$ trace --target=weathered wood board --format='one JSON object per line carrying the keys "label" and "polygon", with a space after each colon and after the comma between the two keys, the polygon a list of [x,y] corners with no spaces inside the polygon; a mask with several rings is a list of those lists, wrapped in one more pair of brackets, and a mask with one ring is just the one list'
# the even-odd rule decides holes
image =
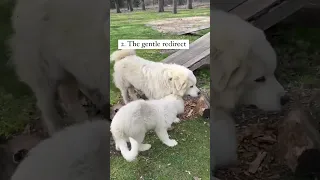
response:
{"label": "weathered wood board", "polygon": [[[209,64],[210,46],[210,32],[203,36],[192,43],[190,44],[189,49],[180,50],[170,56],[162,61],[162,62],[167,63],[174,63],[182,65],[191,69],[192,70],[194,70],[198,68],[204,64]],[[200,63],[199,60],[204,60]]]}

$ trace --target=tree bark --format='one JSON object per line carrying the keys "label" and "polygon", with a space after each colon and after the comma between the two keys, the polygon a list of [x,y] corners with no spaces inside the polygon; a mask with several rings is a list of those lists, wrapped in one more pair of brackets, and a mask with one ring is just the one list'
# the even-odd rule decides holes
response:
{"label": "tree bark", "polygon": [[192,9],[192,0],[187,0],[187,9]]}
{"label": "tree bark", "polygon": [[173,14],[177,14],[177,0],[173,0]]}
{"label": "tree bark", "polygon": [[142,10],[146,10],[145,7],[145,2],[146,1],[142,0],[141,1]]}
{"label": "tree bark", "polygon": [[158,12],[164,12],[164,0],[159,0],[159,7]]}
{"label": "tree bark", "polygon": [[132,0],[127,0],[128,10],[133,11]]}
{"label": "tree bark", "polygon": [[117,13],[121,13],[119,2],[119,0],[114,0],[115,2],[116,11]]}

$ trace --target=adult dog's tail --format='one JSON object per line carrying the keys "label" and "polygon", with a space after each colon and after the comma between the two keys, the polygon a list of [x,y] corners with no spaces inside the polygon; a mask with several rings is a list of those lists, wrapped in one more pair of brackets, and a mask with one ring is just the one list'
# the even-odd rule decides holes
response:
{"label": "adult dog's tail", "polygon": [[118,50],[112,53],[110,59],[110,61],[118,61],[128,56],[135,55],[136,55],[136,53],[134,49],[124,49],[122,50]]}
{"label": "adult dog's tail", "polygon": [[134,139],[130,137],[129,138],[131,144],[131,148],[130,152],[127,146],[127,142],[125,140],[121,140],[118,142],[117,142],[121,152],[122,156],[129,162],[134,161],[132,160],[136,160],[135,159],[138,154],[139,143]]}

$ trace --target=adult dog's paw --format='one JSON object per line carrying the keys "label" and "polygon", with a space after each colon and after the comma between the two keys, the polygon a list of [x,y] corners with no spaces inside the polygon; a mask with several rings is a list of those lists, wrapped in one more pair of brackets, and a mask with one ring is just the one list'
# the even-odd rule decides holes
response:
{"label": "adult dog's paw", "polygon": [[173,121],[175,123],[179,123],[181,120],[178,118],[177,118]]}
{"label": "adult dog's paw", "polygon": [[168,140],[165,144],[170,147],[176,146],[178,143],[177,141],[172,139],[173,140]]}

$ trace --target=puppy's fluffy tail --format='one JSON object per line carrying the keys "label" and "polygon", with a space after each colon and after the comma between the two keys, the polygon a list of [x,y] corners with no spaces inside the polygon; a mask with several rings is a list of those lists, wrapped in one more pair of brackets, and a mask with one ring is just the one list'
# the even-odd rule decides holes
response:
{"label": "puppy's fluffy tail", "polygon": [[112,53],[110,59],[111,63],[113,61],[118,61],[128,56],[135,55],[136,55],[136,53],[134,49],[125,49],[121,50],[118,50]]}
{"label": "puppy's fluffy tail", "polygon": [[128,162],[130,162],[134,160],[135,160],[135,159],[138,154],[139,143],[134,139],[130,137],[129,138],[131,144],[131,148],[130,152],[127,146],[127,144],[125,140],[122,140],[117,143],[119,143],[119,147],[122,155]]}

